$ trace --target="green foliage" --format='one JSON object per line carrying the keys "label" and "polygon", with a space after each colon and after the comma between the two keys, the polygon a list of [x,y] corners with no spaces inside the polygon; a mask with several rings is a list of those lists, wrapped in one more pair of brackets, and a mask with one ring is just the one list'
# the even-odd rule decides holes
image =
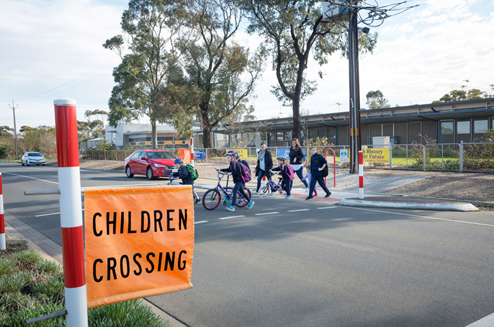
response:
{"label": "green foliage", "polygon": [[[130,0],[128,9],[123,12],[121,25],[125,36],[117,35],[107,40],[102,46],[118,53],[122,59],[122,63],[114,69],[113,75],[115,83],[109,102],[110,111],[108,117],[110,124],[114,126],[123,121],[129,122],[142,116],[149,117],[152,127],[152,147],[156,148],[157,142],[156,125],[159,115],[153,101],[153,97],[161,86],[165,85],[169,68],[177,59],[177,55],[174,50],[172,41],[178,32],[180,24],[180,3],[172,0]],[[127,51],[131,53],[123,55]]]}
{"label": "green foliage", "polygon": [[367,100],[366,102],[368,106],[369,109],[388,108],[390,107],[388,101],[380,90],[375,90],[377,91],[369,91],[366,96]]}
{"label": "green foliage", "polygon": [[[39,254],[32,250],[25,250],[3,257],[0,261],[0,327],[25,326],[26,320],[48,314],[64,310],[64,292],[63,271],[59,265],[51,261],[43,260]],[[116,327],[124,326],[148,327],[167,326],[149,308],[141,304],[140,300],[134,300],[91,309],[88,313],[89,326]],[[36,326],[66,326],[65,317],[58,317],[37,323]]]}
{"label": "green foliage", "polygon": [[[300,102],[315,91],[317,87],[316,81],[306,79],[305,73],[311,56],[320,66],[327,63],[331,54],[341,50],[342,55],[347,55],[348,43],[347,32],[341,23],[335,21],[329,22],[323,21],[321,6],[315,5],[319,2],[314,0],[294,1],[289,2],[277,0],[272,1],[258,0],[241,0],[242,7],[246,12],[249,22],[248,33],[257,33],[263,40],[264,51],[272,56],[273,69],[276,73],[278,85],[272,88],[272,93],[286,106],[292,106],[294,121],[294,137],[300,138],[301,131],[300,114]],[[360,32],[359,39],[359,50],[372,52],[377,40],[377,34],[368,35]]]}
{"label": "green foliage", "polygon": [[[494,84],[490,84],[489,87],[491,88],[490,93],[487,91],[482,91],[479,89],[472,89],[466,90],[466,86],[462,86],[461,90],[452,90],[448,93],[444,95],[437,101],[437,100],[432,103],[443,102],[452,102],[470,100],[481,99],[486,98],[490,98],[494,97]],[[467,79],[465,82],[469,82]]]}
{"label": "green foliage", "polygon": [[22,138],[19,143],[19,148],[25,151],[35,151],[39,152],[46,153],[56,148],[56,135],[55,128],[51,126],[41,125],[35,128],[28,126],[22,126],[20,130]]}
{"label": "green foliage", "polygon": [[463,163],[464,169],[469,170],[481,171],[484,170],[494,170],[494,130],[488,130],[481,138],[479,143],[491,143],[489,144],[464,144],[464,154]]}
{"label": "green foliage", "polygon": [[251,109],[247,107],[248,97],[252,91],[262,69],[263,56],[261,50],[253,53],[246,47],[234,41],[233,38],[241,23],[242,13],[234,2],[227,0],[200,0],[187,2],[183,8],[185,14],[183,24],[184,36],[178,39],[176,46],[181,55],[182,64],[170,66],[168,83],[160,88],[156,94],[155,103],[159,110],[158,120],[173,124],[179,132],[181,137],[190,137],[193,122],[199,121],[203,131],[203,147],[211,148],[211,130],[221,123],[230,123],[245,115]]}

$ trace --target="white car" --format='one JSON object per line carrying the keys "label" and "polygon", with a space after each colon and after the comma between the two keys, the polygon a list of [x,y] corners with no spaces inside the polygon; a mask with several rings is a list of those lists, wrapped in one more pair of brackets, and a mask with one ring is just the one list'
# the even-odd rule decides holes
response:
{"label": "white car", "polygon": [[33,165],[46,165],[46,161],[43,155],[38,152],[27,152],[22,156],[21,161],[23,166],[26,165],[28,166],[32,164]]}

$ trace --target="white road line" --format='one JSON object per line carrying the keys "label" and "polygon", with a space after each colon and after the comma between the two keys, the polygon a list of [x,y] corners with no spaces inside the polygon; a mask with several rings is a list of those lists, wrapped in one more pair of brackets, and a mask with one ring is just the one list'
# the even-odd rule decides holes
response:
{"label": "white road line", "polygon": [[450,219],[445,218],[441,218],[426,216],[416,215],[412,214],[400,213],[388,211],[376,210],[364,208],[352,207],[348,206],[347,208],[350,208],[360,210],[364,210],[382,213],[389,213],[399,215],[414,217],[425,219],[444,221],[458,223],[474,225],[490,227],[494,227],[494,225],[492,224],[488,224],[480,223],[465,221]]}
{"label": "white road line", "polygon": [[288,212],[299,212],[304,211],[308,211],[311,209],[298,209],[296,210],[288,210]]}
{"label": "white road line", "polygon": [[46,180],[36,178],[28,176],[7,172],[2,173],[5,174],[9,174],[13,175],[27,178],[41,181],[49,183],[56,184],[58,185],[58,182],[54,182]]}
{"label": "white road line", "polygon": [[239,215],[237,216],[231,216],[219,218],[221,220],[231,219],[238,218],[243,218],[246,216],[244,215]]}
{"label": "white road line", "polygon": [[329,209],[337,207],[335,206],[331,206],[329,207],[320,207],[316,209]]}
{"label": "white road line", "polygon": [[60,212],[56,212],[58,213],[51,213],[45,214],[35,215],[35,217],[40,217],[54,215],[60,214]]}
{"label": "white road line", "polygon": [[[40,217],[54,215],[60,214],[60,212],[55,212],[57,213],[49,213],[45,214],[35,215],[35,217]],[[86,210],[84,208],[83,207],[82,211]]]}
{"label": "white road line", "polygon": [[209,221],[198,221],[193,224],[199,224],[206,223]]}
{"label": "white road line", "polygon": [[492,327],[494,324],[494,313],[492,314],[487,316],[465,327]]}
{"label": "white road line", "polygon": [[279,214],[279,212],[265,212],[267,213],[262,213],[254,214],[257,216],[268,215]]}

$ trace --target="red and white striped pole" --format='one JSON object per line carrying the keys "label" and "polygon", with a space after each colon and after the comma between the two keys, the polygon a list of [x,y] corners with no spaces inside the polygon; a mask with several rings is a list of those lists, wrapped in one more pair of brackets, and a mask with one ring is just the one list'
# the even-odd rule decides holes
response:
{"label": "red and white striped pole", "polygon": [[364,199],[364,186],[363,167],[363,151],[359,151],[358,155],[359,161],[359,199]]}
{"label": "red and white striped pole", "polygon": [[67,311],[67,327],[88,327],[87,308],[87,297],[85,271],[81,195],[78,136],[76,110],[76,101],[71,99],[59,99],[54,101],[58,170],[58,177],[60,193],[60,208],[62,239],[63,261],[65,293],[65,304]]}
{"label": "red and white striped pole", "polygon": [[194,150],[193,137],[191,137],[190,140],[191,156],[191,165],[194,166]]}
{"label": "red and white striped pole", "polygon": [[6,240],[5,231],[4,212],[3,198],[2,181],[2,174],[0,171],[0,250],[6,250]]}

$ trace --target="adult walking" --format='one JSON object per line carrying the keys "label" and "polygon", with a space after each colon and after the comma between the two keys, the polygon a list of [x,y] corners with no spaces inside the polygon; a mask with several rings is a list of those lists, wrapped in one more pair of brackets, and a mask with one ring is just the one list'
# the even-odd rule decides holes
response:
{"label": "adult walking", "polygon": [[325,198],[330,197],[331,193],[327,187],[324,182],[324,178],[322,176],[322,171],[327,164],[326,159],[321,155],[317,153],[317,147],[313,147],[311,150],[312,156],[310,161],[311,173],[312,177],[310,182],[310,186],[309,195],[305,200],[313,199],[313,194],[315,187],[317,181],[322,188],[326,193]]}
{"label": "adult walking", "polygon": [[[292,143],[289,154],[289,163],[300,180],[302,181],[306,188],[308,188],[308,184],[305,180],[303,174],[303,165],[302,163],[304,156],[303,152],[298,139],[294,138],[292,141]],[[293,186],[293,179],[291,182]]]}
{"label": "adult walking", "polygon": [[258,157],[257,164],[255,168],[255,174],[257,177],[257,187],[255,192],[258,193],[261,183],[263,176],[267,176],[270,181],[271,177],[269,172],[273,166],[273,162],[271,153],[266,147],[266,143],[263,141],[260,146],[260,149],[257,155]]}

